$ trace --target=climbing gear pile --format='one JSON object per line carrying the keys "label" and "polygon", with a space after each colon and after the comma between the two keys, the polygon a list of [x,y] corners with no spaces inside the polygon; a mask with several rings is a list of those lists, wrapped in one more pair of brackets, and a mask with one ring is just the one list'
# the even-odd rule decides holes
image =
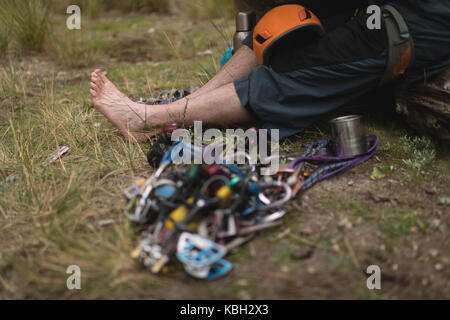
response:
{"label": "climbing gear pile", "polygon": [[[124,192],[129,201],[125,213],[131,221],[140,224],[148,224],[149,228],[144,233],[136,257],[154,273],[159,273],[174,254],[183,262],[188,273],[199,278],[214,278],[231,270],[231,264],[222,259],[228,251],[249,240],[249,236],[256,231],[279,225],[279,219],[286,213],[278,211],[291,197],[291,188],[281,181],[267,182],[258,181],[256,166],[251,166],[245,170],[231,165],[173,165],[171,155],[184,152],[191,147],[178,140],[165,154],[155,174],[146,181],[138,181]],[[198,233],[197,237],[193,237],[190,233]]]}
{"label": "climbing gear pile", "polygon": [[165,142],[159,146],[161,158],[148,156],[151,166],[158,166],[151,178],[138,180],[123,192],[128,200],[125,213],[130,221],[146,228],[141,237],[139,245],[132,255],[154,274],[168,271],[168,263],[176,256],[188,274],[198,279],[215,279],[228,273],[232,268],[231,263],[224,259],[227,254],[252,239],[257,231],[280,226],[286,211],[283,207],[297,194],[312,187],[316,183],[333,175],[348,170],[372,157],[379,143],[378,136],[367,136],[368,152],[360,156],[348,157],[333,156],[329,147],[330,142],[326,140],[307,145],[304,153],[297,155],[285,155],[277,156],[280,160],[289,162],[273,176],[264,176],[260,173],[269,163],[271,156],[257,161],[255,165],[249,164],[238,166],[229,164],[223,159],[216,164],[176,164],[175,157],[183,155],[187,152],[192,158],[196,152],[203,153],[206,148],[197,148],[180,140],[173,143],[169,141],[170,132],[176,127],[172,125],[158,138]]}

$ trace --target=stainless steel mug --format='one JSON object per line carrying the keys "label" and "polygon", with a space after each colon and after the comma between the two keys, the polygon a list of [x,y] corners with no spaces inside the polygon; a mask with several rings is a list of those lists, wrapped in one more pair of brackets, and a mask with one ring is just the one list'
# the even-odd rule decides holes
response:
{"label": "stainless steel mug", "polygon": [[335,156],[342,157],[348,157],[361,155],[367,153],[368,149],[364,130],[361,121],[362,116],[356,115],[350,115],[337,118],[330,121],[332,132],[331,148]]}

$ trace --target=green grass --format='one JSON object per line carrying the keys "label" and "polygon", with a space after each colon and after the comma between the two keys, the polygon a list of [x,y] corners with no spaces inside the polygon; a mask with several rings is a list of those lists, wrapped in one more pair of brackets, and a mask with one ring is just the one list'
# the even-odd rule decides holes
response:
{"label": "green grass", "polygon": [[76,68],[87,67],[92,65],[99,60],[99,51],[95,46],[95,42],[89,34],[63,29],[58,32],[54,31],[50,36],[50,40],[46,50],[49,56],[53,58],[59,65],[69,68]]}
{"label": "green grass", "polygon": [[119,10],[122,12],[143,12],[166,13],[170,13],[170,0],[140,0],[132,1],[110,0],[106,0],[108,1],[102,0],[104,1],[100,1],[105,9],[108,10],[114,9]]}
{"label": "green grass", "polygon": [[[120,281],[113,273],[120,272],[120,261],[124,259],[126,268],[133,268],[134,264],[128,258],[133,238],[127,223],[122,217],[121,189],[126,185],[116,179],[120,176],[133,177],[146,161],[141,146],[127,143],[113,132],[92,109],[76,103],[64,106],[42,103],[33,117],[22,117],[22,121],[12,123],[0,131],[3,138],[0,144],[2,163],[0,174],[2,185],[0,199],[0,211],[7,214],[0,218],[2,226],[9,226],[12,217],[20,217],[19,225],[25,233],[16,243],[26,252],[33,249],[28,244],[31,239],[52,262],[52,268],[43,260],[37,262],[40,268],[48,270],[43,279],[27,261],[16,257],[17,251],[2,250],[8,258],[7,263],[18,272],[22,271],[22,284],[30,286],[49,282],[47,294],[57,294],[67,290],[61,280],[64,276],[63,269],[69,264],[80,264],[88,275],[109,287],[110,280]],[[62,145],[70,146],[71,150],[68,156],[51,165],[44,165],[45,160]],[[98,219],[110,217],[116,215],[119,227],[104,230],[94,224],[93,218]],[[11,174],[18,175],[18,185],[8,185],[3,181]],[[5,227],[3,237],[15,237],[16,230]],[[103,292],[97,283],[92,293],[93,297]],[[96,128],[93,124],[98,121],[102,123],[104,129]],[[95,258],[97,263],[89,264]],[[113,204],[113,198],[119,200]],[[111,194],[117,195],[110,199]],[[103,272],[108,269],[112,272]]]}
{"label": "green grass", "polygon": [[276,263],[285,263],[288,261],[290,261],[292,249],[289,245],[287,246],[283,246],[273,253],[271,260]]}
{"label": "green grass", "polygon": [[200,0],[196,1],[188,2],[178,0],[174,2],[179,6],[178,11],[184,11],[191,19],[210,19],[214,18],[225,17],[229,18],[233,16],[235,11],[233,0]]}
{"label": "green grass", "polygon": [[6,54],[9,46],[9,37],[10,39],[9,31],[4,31],[7,30],[4,26],[0,26],[1,27],[3,31],[0,32],[0,58]]}
{"label": "green grass", "polygon": [[96,18],[106,12],[117,12],[122,14],[135,13],[145,14],[148,13],[171,14],[185,14],[195,18],[204,18],[208,19],[222,17],[230,17],[234,14],[234,10],[233,0],[198,0],[194,1],[174,0],[80,0],[76,1],[60,0],[50,2],[57,12],[64,12],[67,6],[73,4],[79,5],[83,13],[87,12],[88,16]]}
{"label": "green grass", "polygon": [[108,11],[115,11],[121,14],[136,13],[170,13],[171,9],[171,0],[79,0],[75,1],[67,0],[52,0],[50,1],[55,12],[65,13],[66,8],[70,5],[78,5],[83,13],[87,14],[88,17],[96,18]]}
{"label": "green grass", "polygon": [[[124,14],[135,13],[174,13],[185,14],[189,12],[197,18],[211,20],[215,18],[231,17],[233,10],[232,1],[203,0],[202,3],[187,3],[176,0],[141,0],[137,1],[95,0],[82,0],[77,3],[72,1],[14,0],[4,0],[0,9],[0,57],[5,55],[9,49],[21,54],[46,51],[49,56],[61,65],[69,67],[83,67],[90,66],[99,61],[98,44],[102,43],[102,39],[96,37],[95,31],[97,27],[90,29],[90,20],[111,11],[113,17],[120,17]],[[166,26],[163,32],[156,32],[156,37],[143,51],[131,52],[132,56],[141,55],[146,52],[149,54],[148,58],[158,60],[172,60],[176,54],[179,58],[186,55],[195,56],[197,48],[201,43],[192,42],[198,38],[187,38],[183,28]],[[69,4],[76,4],[80,6],[81,10],[82,31],[67,30],[65,26],[66,9]],[[143,37],[139,43],[129,43],[114,41],[123,48],[127,47],[133,50],[139,50],[142,44],[149,41]],[[109,23],[103,24],[120,32],[131,27],[136,27],[132,21],[126,20],[131,24],[127,26],[118,22],[114,24]],[[123,53],[119,56],[114,56],[120,60],[126,59],[130,54]],[[167,41],[174,50],[167,51]],[[229,33],[227,43],[231,40],[233,34]],[[110,52],[114,55],[117,50],[112,47]]]}
{"label": "green grass", "polygon": [[[82,297],[86,298],[123,297],[124,289],[144,295],[165,281],[150,275],[129,257],[135,244],[137,234],[124,217],[122,190],[138,177],[148,175],[150,170],[146,163],[147,144],[138,145],[126,142],[93,107],[88,94],[89,83],[87,77],[75,83],[60,83],[49,70],[28,73],[27,57],[21,60],[2,60],[0,71],[0,95],[2,102],[7,99],[15,106],[23,106],[13,111],[1,108],[6,121],[0,123],[0,223],[2,230],[0,237],[0,298]],[[104,55],[100,58],[108,65],[109,77],[134,98],[153,96],[160,90],[200,83],[201,65],[214,72],[221,49],[217,49],[214,57],[198,57],[192,53],[188,64],[182,57],[174,59],[182,50],[178,43],[189,37],[172,30],[177,19],[163,17],[172,23],[163,32],[169,36],[159,45],[172,57],[170,63],[153,66],[151,61],[139,64],[124,62],[111,63],[109,55]],[[82,293],[69,292],[65,286],[67,265],[78,264],[83,270]],[[210,43],[220,43],[221,37],[209,22],[204,22],[204,33],[197,33],[195,50],[205,50]],[[52,68],[64,68],[70,73],[77,73],[75,61],[84,61],[84,56],[66,65],[53,55],[37,57],[52,64]],[[68,154],[51,165],[46,165],[44,161],[61,146],[71,147]],[[103,219],[114,219],[116,224],[101,228],[97,223]],[[88,28],[85,40],[96,46],[96,42]],[[70,35],[59,29],[65,41],[70,42]],[[115,20],[110,20],[108,29],[114,28]],[[141,24],[146,27],[148,19],[140,19]],[[6,178],[16,176],[16,184]],[[107,44],[98,50],[108,50]],[[106,29],[102,35],[106,36],[110,33]]]}
{"label": "green grass", "polygon": [[429,138],[425,137],[411,137],[405,136],[401,138],[401,143],[404,151],[412,154],[411,158],[404,160],[405,165],[410,168],[418,172],[427,166],[433,163],[436,159],[436,152],[435,147],[433,143]]}
{"label": "green grass", "polygon": [[49,7],[40,0],[29,1],[31,0],[3,0],[0,9],[0,20],[1,24],[7,26],[6,30],[13,31],[14,39],[23,51],[34,51],[39,52],[43,50],[44,44],[50,29],[50,14]]}
{"label": "green grass", "polygon": [[[0,99],[2,100],[10,98],[15,98],[26,95],[27,87],[29,79],[29,76],[25,74],[20,68],[15,60],[10,59],[9,61],[5,61],[2,63],[0,63]],[[20,71],[22,75],[18,75]]]}

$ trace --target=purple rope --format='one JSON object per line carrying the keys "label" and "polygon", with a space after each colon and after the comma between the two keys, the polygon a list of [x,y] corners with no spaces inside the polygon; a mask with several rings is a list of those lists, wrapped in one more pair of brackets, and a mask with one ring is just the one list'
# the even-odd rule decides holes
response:
{"label": "purple rope", "polygon": [[338,157],[333,155],[329,152],[323,155],[315,156],[306,156],[298,158],[294,160],[290,163],[288,168],[294,170],[303,162],[307,162],[315,164],[323,164],[316,172],[321,170],[333,164],[345,161],[349,163],[335,170],[327,173],[320,176],[318,180],[313,183],[323,180],[333,175],[341,173],[369,160],[374,154],[380,142],[380,137],[373,135],[366,136],[366,140],[369,145],[369,149],[367,153],[363,155],[358,156],[346,157]]}

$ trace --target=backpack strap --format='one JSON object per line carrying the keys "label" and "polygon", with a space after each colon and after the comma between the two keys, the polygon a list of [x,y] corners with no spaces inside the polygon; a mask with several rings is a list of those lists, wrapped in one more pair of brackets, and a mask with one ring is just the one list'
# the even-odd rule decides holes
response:
{"label": "backpack strap", "polygon": [[409,66],[413,64],[415,56],[415,49],[414,42],[407,25],[401,14],[392,5],[386,5],[382,7],[382,12],[386,27],[388,42],[388,57],[386,69],[383,77],[380,83],[380,86],[386,85],[394,80],[399,76],[404,74]]}

